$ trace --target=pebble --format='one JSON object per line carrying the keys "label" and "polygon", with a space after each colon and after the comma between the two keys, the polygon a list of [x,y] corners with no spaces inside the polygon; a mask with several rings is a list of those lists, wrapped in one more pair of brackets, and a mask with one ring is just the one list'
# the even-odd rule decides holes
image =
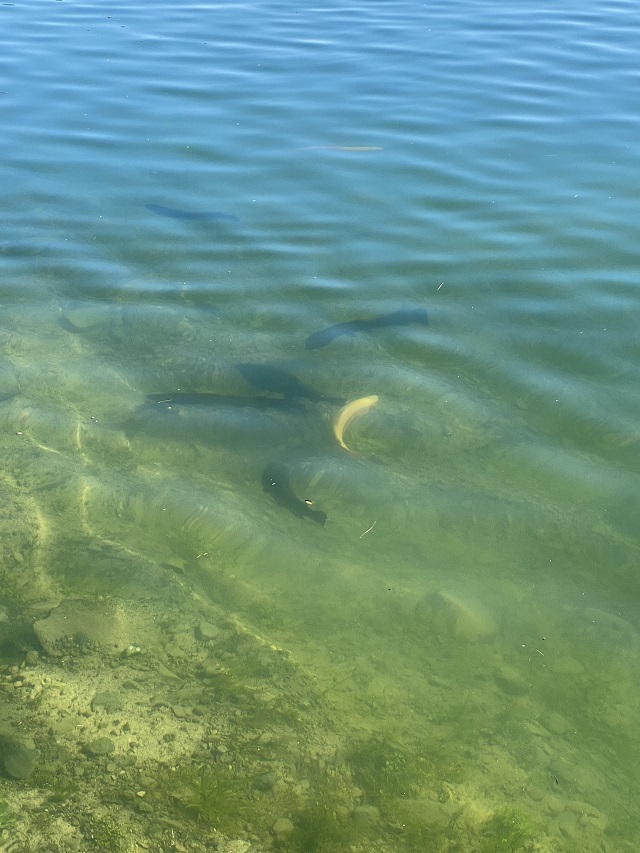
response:
{"label": "pebble", "polygon": [[380,813],[378,808],[373,805],[359,805],[353,810],[352,815],[355,822],[360,824],[373,825],[378,823],[380,819]]}
{"label": "pebble", "polygon": [[219,853],[248,853],[251,847],[251,843],[243,839],[234,839],[227,842],[227,843],[219,846],[218,849]]}
{"label": "pebble", "polygon": [[36,748],[31,740],[22,741],[15,738],[2,738],[1,751],[3,767],[6,775],[13,779],[20,780],[24,780],[28,778],[35,768],[40,757],[40,751]]}
{"label": "pebble", "polygon": [[115,745],[111,739],[106,737],[102,737],[88,743],[84,747],[84,752],[93,757],[98,757],[108,755],[115,751]]}
{"label": "pebble", "polygon": [[93,699],[91,705],[92,710],[102,709],[108,713],[112,713],[122,709],[122,701],[119,695],[115,693],[106,691],[97,694]]}
{"label": "pebble", "polygon": [[521,675],[518,671],[509,666],[503,665],[496,670],[494,674],[495,681],[502,690],[506,693],[513,696],[522,696],[529,692],[529,684]]}
{"label": "pebble", "polygon": [[278,780],[278,777],[276,773],[272,771],[268,771],[268,772],[260,774],[255,780],[252,787],[256,790],[267,792],[266,791],[271,791]]}
{"label": "pebble", "polygon": [[221,632],[219,627],[213,623],[204,621],[201,621],[198,626],[197,631],[198,640],[206,641],[210,641],[215,639],[219,636]]}
{"label": "pebble", "polygon": [[77,716],[67,716],[69,717],[64,717],[57,721],[51,724],[49,731],[53,735],[66,735],[71,733],[81,726],[81,719]]}
{"label": "pebble", "polygon": [[571,727],[567,720],[559,714],[553,711],[546,721],[548,729],[555,734],[560,735],[564,735],[569,731]]}
{"label": "pebble", "polygon": [[438,802],[426,799],[401,799],[397,805],[397,817],[403,822],[408,821],[419,826],[428,827],[442,827],[447,826],[460,808],[454,801]]}
{"label": "pebble", "polygon": [[35,744],[31,738],[16,733],[10,726],[0,724],[0,762],[7,776],[14,779],[26,779],[34,769],[40,756],[40,752],[35,748]]}
{"label": "pebble", "polygon": [[290,819],[283,817],[279,817],[274,823],[272,827],[272,833],[280,839],[283,839],[291,835],[295,831],[295,827],[293,823]]}
{"label": "pebble", "polygon": [[533,735],[537,737],[546,738],[550,738],[550,732],[543,726],[539,722],[535,720],[528,719],[524,721],[524,727],[526,731]]}

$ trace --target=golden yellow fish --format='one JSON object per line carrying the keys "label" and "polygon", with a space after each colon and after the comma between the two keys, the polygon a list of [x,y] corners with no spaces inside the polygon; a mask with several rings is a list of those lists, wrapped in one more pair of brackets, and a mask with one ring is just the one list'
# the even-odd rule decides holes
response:
{"label": "golden yellow fish", "polygon": [[343,436],[345,431],[353,419],[368,412],[372,406],[376,404],[379,399],[377,395],[366,396],[353,401],[344,406],[338,413],[333,425],[333,431],[336,438],[341,447],[350,452],[351,452],[345,443]]}

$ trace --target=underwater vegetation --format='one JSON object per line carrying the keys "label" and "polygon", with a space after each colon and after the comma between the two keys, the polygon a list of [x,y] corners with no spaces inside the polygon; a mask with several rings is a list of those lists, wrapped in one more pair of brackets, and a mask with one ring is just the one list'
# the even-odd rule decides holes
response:
{"label": "underwater vegetation", "polygon": [[123,853],[128,847],[128,841],[126,832],[118,821],[111,817],[105,816],[92,815],[82,826],[84,837],[91,850],[102,851],[106,853]]}
{"label": "underwater vegetation", "polygon": [[479,838],[478,853],[518,853],[532,849],[535,829],[532,819],[516,809],[506,809],[495,814],[483,825]]}
{"label": "underwater vegetation", "polygon": [[409,754],[380,737],[374,737],[356,743],[351,751],[347,754],[346,759],[350,767],[354,781],[364,792],[368,801],[377,804],[392,798],[406,796],[410,786],[421,783],[430,768],[429,763],[419,755]]}
{"label": "underwater vegetation", "polygon": [[[455,849],[471,849],[476,853],[528,853],[535,848],[536,824],[528,815],[515,809],[498,810],[479,826],[474,822],[468,823],[460,804],[448,806],[442,792],[463,776],[463,767],[455,757],[440,747],[435,747],[424,756],[415,750],[406,750],[378,735],[356,743],[346,756],[354,783],[362,790],[366,802],[374,804],[379,808],[381,819],[378,829],[379,833],[392,832],[400,849],[414,853]],[[433,812],[424,813],[422,803],[434,805]]]}
{"label": "underwater vegetation", "polygon": [[17,817],[11,810],[8,804],[4,801],[0,800],[0,831],[16,822]]}
{"label": "underwater vegetation", "polygon": [[[345,767],[340,763],[327,764],[311,760],[298,764],[298,772],[308,785],[303,791],[285,793],[277,805],[278,813],[290,815],[292,826],[292,833],[277,839],[277,849],[286,853],[346,853],[355,849],[353,845],[369,839],[369,826],[359,825],[353,820],[353,787]],[[378,829],[376,825],[375,832],[377,838]]]}
{"label": "underwater vegetation", "polygon": [[171,796],[189,813],[210,826],[225,831],[232,831],[240,825],[250,803],[249,780],[236,777],[226,770],[214,764],[204,764],[191,768],[187,767],[178,772],[171,789]]}
{"label": "underwater vegetation", "polygon": [[349,816],[341,815],[333,806],[330,800],[320,797],[304,809],[297,812],[294,816],[295,829],[285,845],[285,849],[291,853],[321,853],[321,851],[339,851],[347,848],[354,839],[355,827]]}
{"label": "underwater vegetation", "polygon": [[464,819],[445,825],[430,824],[418,816],[402,815],[402,829],[403,849],[412,853],[423,853],[430,851],[450,850],[452,843],[456,845],[453,849],[471,850],[475,853],[529,853],[538,848],[536,844],[535,826],[529,817],[515,809],[504,809],[495,813],[479,827],[468,825]]}

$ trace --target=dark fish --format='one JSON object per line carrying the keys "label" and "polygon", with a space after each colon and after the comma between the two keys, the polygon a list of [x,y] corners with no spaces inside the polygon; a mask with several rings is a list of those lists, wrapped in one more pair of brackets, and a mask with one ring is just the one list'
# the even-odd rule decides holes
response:
{"label": "dark fish", "polygon": [[310,503],[299,499],[293,491],[287,470],[283,465],[271,462],[266,465],[262,473],[261,480],[264,490],[273,496],[277,504],[289,510],[296,516],[302,518],[307,517],[315,521],[324,527],[327,517],[325,512],[312,509]]}
{"label": "dark fish", "polygon": [[321,401],[341,405],[345,403],[344,398],[337,398],[324,395],[302,382],[294,375],[284,370],[270,365],[242,363],[235,366],[245,380],[254,387],[263,392],[282,394],[285,399],[303,399],[315,402]]}
{"label": "dark fish", "polygon": [[199,393],[177,392],[175,393],[147,395],[147,400],[168,409],[178,406],[190,405],[214,407],[227,407],[260,409],[275,408],[287,408],[292,406],[291,400],[261,396],[252,397],[232,395],[223,395],[212,393]]}
{"label": "dark fish", "polygon": [[307,338],[305,344],[306,349],[316,349],[327,345],[337,338],[343,335],[349,335],[357,332],[374,330],[380,328],[413,324],[429,325],[429,321],[427,311],[423,309],[402,309],[397,311],[367,320],[358,319],[340,323],[314,333]]}
{"label": "dark fish", "polygon": [[223,220],[233,222],[237,222],[240,220],[236,216],[222,212],[216,211],[187,211],[168,207],[161,205],[151,203],[145,205],[145,208],[158,215],[181,220],[198,221],[206,221]]}

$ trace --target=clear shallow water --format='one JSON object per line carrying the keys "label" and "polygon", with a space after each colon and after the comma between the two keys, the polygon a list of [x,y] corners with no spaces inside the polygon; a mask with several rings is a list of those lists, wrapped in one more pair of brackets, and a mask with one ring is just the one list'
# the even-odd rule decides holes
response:
{"label": "clear shallow water", "polygon": [[[633,788],[636,763],[638,632],[638,240],[636,179],[638,156],[638,21],[628,3],[497,6],[491,3],[292,6],[84,4],[64,1],[1,6],[0,17],[4,154],[0,248],[0,422],[5,440],[5,479],[36,529],[28,561],[43,595],[106,594],[170,599],[176,582],[224,606],[270,643],[287,647],[293,660],[335,696],[325,719],[335,721],[345,741],[366,735],[404,750],[434,754],[431,775],[381,807],[381,825],[361,829],[359,843],[402,844],[407,850],[452,840],[478,850],[507,806],[533,820],[528,849],[633,850],[640,832]],[[274,365],[330,398],[380,397],[376,407],[349,427],[347,455],[331,435],[337,405],[305,400],[274,410],[230,405],[157,407],[145,395],[182,392],[259,395],[235,365]],[[407,308],[427,309],[430,322],[345,335],[316,350],[304,348],[308,335],[334,324]],[[326,527],[296,517],[263,492],[260,474],[273,461],[284,467],[295,493],[328,514]],[[445,825],[415,818],[420,830],[402,830],[407,801],[454,803]],[[156,217],[147,204],[194,212],[221,211],[239,221]],[[130,575],[129,557],[159,566],[152,586]],[[351,771],[366,804],[374,799],[351,757]],[[120,549],[106,572],[99,549]]]}

